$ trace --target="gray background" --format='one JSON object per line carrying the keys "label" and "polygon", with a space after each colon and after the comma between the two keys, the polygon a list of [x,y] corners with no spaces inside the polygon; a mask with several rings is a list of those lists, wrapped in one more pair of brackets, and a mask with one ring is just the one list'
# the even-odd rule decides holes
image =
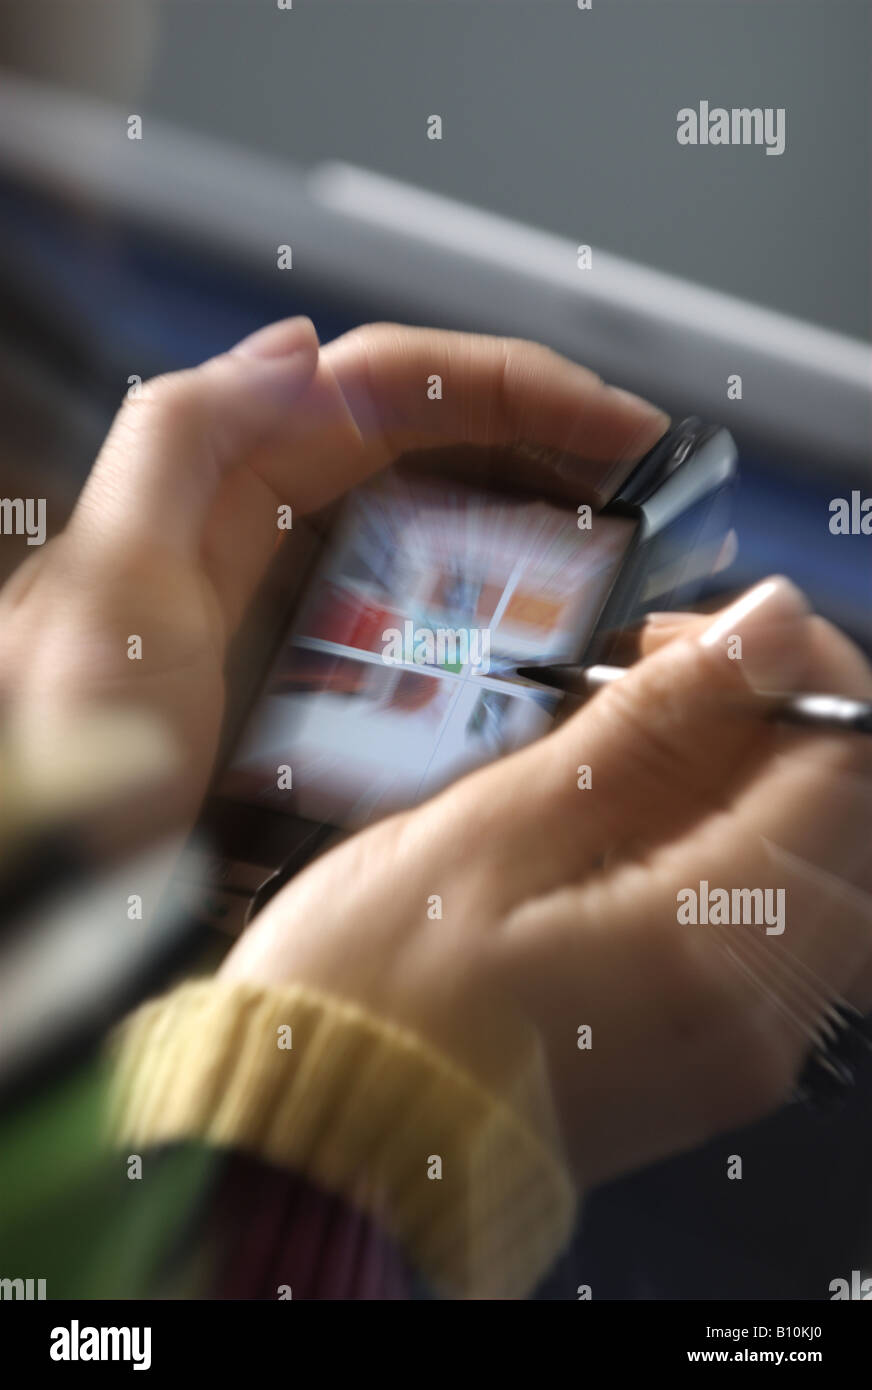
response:
{"label": "gray background", "polygon": [[[6,62],[105,95],[144,116],[154,115],[300,163],[337,156],[860,337],[870,337],[870,5],[867,0],[594,0],[591,12],[579,12],[574,0],[295,0],[292,12],[281,12],[271,0],[35,0],[25,7],[3,0],[0,23]],[[675,142],[676,111],[703,98],[714,105],[786,107],[788,144],[782,157],[766,156],[762,147],[685,148]],[[424,138],[427,115],[442,115],[445,139],[439,144]]]}

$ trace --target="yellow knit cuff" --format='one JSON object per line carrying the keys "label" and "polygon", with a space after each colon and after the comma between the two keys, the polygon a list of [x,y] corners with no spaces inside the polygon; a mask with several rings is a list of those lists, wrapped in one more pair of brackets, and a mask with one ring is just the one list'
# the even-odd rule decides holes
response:
{"label": "yellow knit cuff", "polygon": [[122,1027],[117,1038],[110,1123],[113,1140],[137,1148],[186,1139],[203,1139],[217,1147],[246,1151],[300,1173],[366,1211],[405,1249],[412,1261],[440,1293],[464,1297],[523,1297],[532,1290],[572,1232],[576,1202],[573,1184],[558,1155],[514,1109],[412,1032],[302,984],[275,989],[221,979],[190,983],[139,1009]]}

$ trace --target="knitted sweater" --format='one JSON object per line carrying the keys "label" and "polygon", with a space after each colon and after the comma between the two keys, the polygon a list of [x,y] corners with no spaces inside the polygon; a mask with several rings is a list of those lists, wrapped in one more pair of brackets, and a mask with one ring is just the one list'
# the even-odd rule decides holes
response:
{"label": "knitted sweater", "polygon": [[[258,1296],[265,1285],[273,1296],[299,1296],[300,1280],[311,1297],[336,1295],[335,1262],[348,1262],[350,1228],[380,1233],[384,1250],[398,1252],[395,1271],[410,1267],[439,1297],[522,1298],[532,1290],[572,1233],[576,1194],[558,1148],[518,1100],[525,1087],[513,1087],[511,1096],[494,1093],[423,1038],[352,1003],[299,984],[274,988],[219,980],[193,981],[143,1006],[123,1024],[113,1043],[114,1073],[110,1111],[111,1139],[148,1163],[148,1152],[182,1144],[202,1144],[236,1161],[235,1177],[224,1173],[222,1209],[244,1200],[250,1228],[265,1220],[293,1193],[294,1218],[287,1229],[282,1268],[297,1269],[295,1292],[276,1295],[263,1273],[234,1285],[234,1296]],[[380,1292],[369,1278],[370,1295],[346,1283],[345,1296],[405,1296],[387,1276]]]}

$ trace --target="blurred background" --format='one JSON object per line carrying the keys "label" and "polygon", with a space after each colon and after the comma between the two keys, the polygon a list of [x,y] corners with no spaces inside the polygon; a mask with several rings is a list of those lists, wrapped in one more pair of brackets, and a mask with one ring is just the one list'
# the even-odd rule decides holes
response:
{"label": "blurred background", "polygon": [[[537,338],[679,415],[696,413],[727,424],[741,447],[737,561],[712,587],[730,590],[774,571],[789,574],[823,611],[872,651],[870,538],[829,534],[830,500],[872,491],[870,380],[870,7],[867,0],[600,0],[584,12],[571,0],[294,0],[290,10],[262,0],[0,0],[0,494],[47,497],[49,532],[60,529],[129,381],[198,361],[278,316],[310,313],[324,341],[364,320],[388,319]],[[610,1186],[591,1197],[577,1244],[541,1296],[572,1299],[581,1274],[601,1298],[823,1298],[830,1279],[872,1264],[872,1071],[867,1067],[846,1107],[825,1121],[795,1107],[754,1128]],[[785,108],[786,152],[771,158],[762,147],[686,148],[676,142],[676,111],[699,104]],[[14,536],[0,540],[0,570],[5,575],[27,551]],[[744,1181],[723,1181],[727,1153],[744,1154]],[[727,378],[742,376],[742,400],[728,399]],[[580,244],[592,247],[592,269],[577,269]],[[442,140],[426,138],[430,116],[442,117]],[[292,269],[276,268],[281,245],[291,247]],[[142,118],[142,139],[127,138],[132,115]]]}

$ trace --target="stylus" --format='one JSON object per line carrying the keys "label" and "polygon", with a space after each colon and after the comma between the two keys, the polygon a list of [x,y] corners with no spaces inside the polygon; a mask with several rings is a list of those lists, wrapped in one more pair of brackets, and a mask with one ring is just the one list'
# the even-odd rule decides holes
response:
{"label": "stylus", "polygon": [[[839,695],[820,693],[786,694],[767,692],[756,695],[756,707],[764,706],[773,719],[795,725],[808,726],[824,730],[872,734],[872,702]],[[570,664],[534,664],[516,667],[512,673],[516,677],[571,694],[591,695],[603,687],[624,677],[631,668],[600,665],[587,667]]]}

